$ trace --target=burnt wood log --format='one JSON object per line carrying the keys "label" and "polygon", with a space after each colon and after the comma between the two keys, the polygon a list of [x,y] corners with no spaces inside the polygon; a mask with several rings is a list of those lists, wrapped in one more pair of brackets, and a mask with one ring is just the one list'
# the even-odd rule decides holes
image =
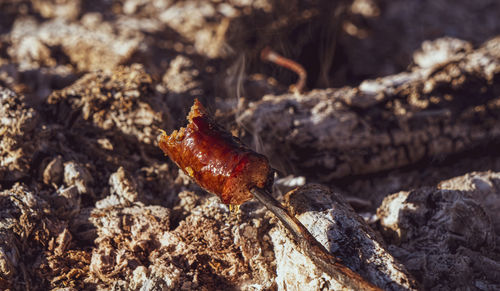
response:
{"label": "burnt wood log", "polygon": [[238,119],[251,133],[258,149],[267,156],[272,157],[274,166],[286,172],[296,172],[318,178],[324,181],[351,175],[367,174],[409,165],[427,158],[431,159],[457,153],[498,140],[500,133],[500,38],[495,38],[476,50],[472,50],[470,44],[453,39],[441,39],[425,46],[423,50],[414,55],[418,65],[412,71],[364,82],[358,87],[347,87],[336,89],[315,90],[303,95],[297,94],[287,94],[279,96],[265,96],[261,101],[250,104]]}

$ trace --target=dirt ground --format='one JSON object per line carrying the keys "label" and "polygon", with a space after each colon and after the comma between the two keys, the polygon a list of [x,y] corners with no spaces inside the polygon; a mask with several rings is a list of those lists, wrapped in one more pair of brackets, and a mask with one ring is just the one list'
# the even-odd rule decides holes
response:
{"label": "dirt ground", "polygon": [[[291,208],[295,207],[287,192],[302,185],[304,213],[299,219],[319,237],[328,232],[328,249],[342,258],[348,266],[387,290],[423,289],[428,290],[500,290],[500,127],[500,2],[492,0],[467,1],[307,0],[210,0],[111,0],[107,1],[57,0],[0,0],[0,290],[299,290],[307,279],[307,288],[329,290],[331,279],[310,269],[308,260],[302,260],[281,224],[256,201],[246,202],[237,213],[197,186],[161,152],[156,141],[161,129],[170,132],[186,123],[185,117],[196,97],[207,106],[217,121],[249,146],[268,157],[276,170],[274,196]],[[302,65],[308,76],[303,92],[292,90],[297,74],[260,58],[261,51],[266,47]],[[392,282],[389,277],[378,280],[364,264],[364,239],[375,241],[382,261],[378,269],[396,270],[406,279]],[[366,232],[354,235],[337,223],[344,218]],[[311,183],[320,183],[331,190],[317,190],[307,200],[307,189],[321,189]],[[333,208],[315,207],[325,201],[342,209],[341,217]],[[322,219],[336,230],[314,224]]]}

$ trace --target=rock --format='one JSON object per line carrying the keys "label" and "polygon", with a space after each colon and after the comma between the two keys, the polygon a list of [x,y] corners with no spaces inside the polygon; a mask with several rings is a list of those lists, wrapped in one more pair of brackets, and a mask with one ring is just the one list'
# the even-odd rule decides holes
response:
{"label": "rock", "polygon": [[500,173],[489,171],[487,172],[474,172],[458,177],[453,178],[439,183],[438,188],[442,189],[460,191],[466,192],[468,196],[472,197],[477,203],[479,203],[491,219],[496,235],[500,237]]}
{"label": "rock", "polygon": [[500,258],[494,254],[496,239],[491,219],[478,202],[475,197],[464,191],[430,188],[422,188],[417,190],[400,192],[386,197],[377,211],[384,237],[392,244],[391,251],[421,283],[424,289],[435,288],[442,290],[455,290],[459,288],[492,288],[500,283],[499,279],[499,268],[493,269],[484,266],[498,266]]}
{"label": "rock", "polygon": [[48,105],[58,105],[57,110],[53,113],[58,120],[67,123],[69,117],[75,114],[80,114],[84,121],[88,121],[94,126],[106,131],[116,130],[125,135],[133,136],[141,142],[148,144],[155,142],[159,129],[167,128],[169,119],[168,109],[160,97],[156,95],[151,87],[152,79],[145,71],[143,66],[136,64],[129,67],[119,67],[110,73],[104,72],[89,73],[70,86],[63,90],[54,92],[48,99]]}
{"label": "rock", "polygon": [[[416,284],[404,268],[386,249],[383,241],[343,199],[340,195],[332,192],[324,186],[309,184],[296,189],[286,194],[285,201],[291,211],[308,229],[315,238],[328,250],[337,257],[352,270],[358,273],[370,282],[385,290],[417,290]],[[277,227],[272,230],[270,234],[273,242],[276,258],[278,288],[282,290],[338,290],[346,287],[321,271],[309,258],[300,252],[295,244],[287,235],[283,228]]]}
{"label": "rock", "polygon": [[51,160],[45,168],[43,172],[43,182],[48,185],[54,184],[58,186],[61,182],[63,177],[63,163],[62,156],[58,155],[57,157]]}
{"label": "rock", "polygon": [[156,206],[147,206],[145,207],[134,206],[122,208],[111,208],[100,210],[95,210],[91,217],[92,223],[96,226],[98,236],[96,240],[96,247],[92,253],[92,258],[90,264],[90,270],[94,276],[102,282],[112,282],[116,280],[118,274],[129,274],[131,279],[136,267],[143,265],[143,262],[147,261],[149,253],[158,247],[159,241],[161,236],[164,232],[169,230],[170,211],[164,207]]}
{"label": "rock", "polygon": [[27,175],[30,168],[30,161],[35,151],[35,147],[30,141],[39,117],[37,112],[26,104],[23,96],[19,96],[12,91],[6,88],[0,87],[0,180],[11,181],[15,181]]}
{"label": "rock", "polygon": [[168,69],[163,76],[162,80],[168,90],[175,93],[184,93],[189,91],[195,88],[199,87],[199,82],[191,78],[196,77],[200,74],[193,66],[193,62],[189,59],[182,56],[178,56],[171,61]]}
{"label": "rock", "polygon": [[[15,22],[10,35],[12,45],[9,50],[13,58],[21,62],[30,63],[42,63],[48,60],[43,58],[48,50],[47,45],[53,48],[60,47],[69,58],[72,63],[81,71],[89,71],[101,69],[111,70],[121,62],[127,59],[137,48],[142,38],[138,35],[116,35],[110,25],[104,22],[97,22],[94,27],[87,27],[79,23],[71,22],[59,18],[39,24],[34,18],[20,18]],[[38,45],[29,49],[29,53],[23,53],[27,50],[20,50],[19,47],[26,47],[26,39],[30,39],[30,43]]]}
{"label": "rock", "polygon": [[12,231],[3,222],[0,228],[0,237],[1,241],[0,246],[0,287],[7,289],[12,287],[13,280],[18,273],[19,262],[21,255],[17,246],[18,245],[18,241],[16,237]]}
{"label": "rock", "polygon": [[[67,249],[70,235],[65,229],[67,224],[63,221],[51,216],[51,205],[36,192],[25,185],[15,183],[13,187],[0,192],[0,237],[0,266],[2,270],[0,277],[0,285],[4,288],[16,288],[20,286],[43,288],[48,288],[50,280],[69,269],[61,270],[61,264],[58,264],[53,254],[56,249],[60,253]],[[60,256],[69,256],[71,252],[66,252]],[[38,281],[34,282],[28,279],[37,277]],[[72,267],[79,268],[75,262]]]}
{"label": "rock", "polygon": [[[262,216],[262,210],[255,214],[244,212],[240,214],[248,217],[244,219],[229,212],[226,206],[222,205],[216,196],[202,197],[189,192],[180,193],[179,207],[175,207],[172,212],[166,208],[158,206],[144,206],[137,204],[130,207],[115,206],[105,209],[92,210],[91,221],[97,229],[96,248],[92,251],[91,280],[95,280],[103,288],[116,283],[126,289],[152,287],[173,289],[178,288],[196,289],[201,287],[214,288],[223,286],[245,290],[268,289],[274,287],[273,254],[270,238],[266,233],[269,226]],[[120,277],[125,273],[131,276]]]}
{"label": "rock", "polygon": [[221,204],[219,198],[213,196],[205,198],[195,204],[191,201],[193,197],[184,193],[182,199],[187,199],[186,203],[182,203],[184,210],[190,209],[188,216],[181,220],[176,229],[163,235],[160,241],[162,246],[151,254],[152,260],[151,273],[153,278],[162,279],[163,283],[171,288],[184,288],[193,289],[205,287],[209,289],[226,287],[244,290],[269,289],[274,287],[273,253],[270,239],[267,233],[269,226],[261,212],[251,213],[244,209],[238,216],[228,211],[227,206]]}
{"label": "rock", "polygon": [[81,4],[81,0],[62,0],[64,1],[56,0],[33,0],[33,8],[40,13],[43,17],[48,18],[58,18],[58,17],[70,20],[76,19],[79,13]]}
{"label": "rock", "polygon": [[10,47],[10,51],[12,56],[12,59],[21,64],[21,69],[27,69],[33,66],[29,66],[35,63],[39,66],[45,65],[50,66],[56,65],[55,59],[51,57],[51,51],[40,39],[35,36],[28,35],[19,39],[16,43],[16,45]]}
{"label": "rock", "polygon": [[96,202],[96,208],[101,209],[111,208],[119,205],[124,206],[129,206],[137,202],[140,195],[137,190],[137,186],[135,181],[131,175],[121,166],[117,171],[110,176],[109,181],[110,191],[110,195],[101,200]]}
{"label": "rock", "polygon": [[81,193],[76,185],[72,185],[68,187],[61,187],[57,190],[55,194],[50,197],[51,204],[55,212],[58,217],[67,219],[79,213],[81,209]]}
{"label": "rock", "polygon": [[[91,173],[92,179],[84,179],[89,183],[83,184],[94,196],[84,198],[93,204],[100,200],[97,207],[104,207],[121,204],[120,200],[109,192],[123,194],[125,189],[113,181],[110,189],[110,176],[123,166],[129,176],[133,176],[135,190],[130,189],[129,198],[135,202],[133,191],[141,192],[141,201],[159,203],[164,199],[172,200],[169,190],[174,186],[168,164],[158,160],[158,150],[155,146],[158,129],[168,129],[170,125],[170,115],[164,98],[153,89],[151,76],[146,73],[142,65],[134,65],[127,67],[119,67],[111,72],[96,72],[85,75],[71,86],[53,93],[45,103],[40,106],[49,123],[40,125],[39,135],[36,144],[44,156],[51,157],[61,155],[65,161],[71,161],[84,166]],[[45,170],[44,161],[41,170]],[[84,190],[80,184],[79,190]],[[104,197],[110,198],[105,202]],[[42,161],[51,160],[47,158]]]}
{"label": "rock", "polygon": [[117,171],[110,176],[109,182],[111,190],[111,194],[117,195],[126,200],[132,203],[136,201],[139,195],[136,188],[136,184],[132,177],[129,173],[125,171],[123,167],[120,167]]}
{"label": "rock", "polygon": [[75,186],[80,194],[91,194],[92,192],[90,187],[93,182],[93,178],[89,171],[83,166],[78,163],[73,161],[68,162],[64,163],[64,183],[68,186]]}
{"label": "rock", "polygon": [[70,232],[69,232],[67,228],[65,228],[58,236],[56,239],[56,245],[57,245],[54,249],[55,256],[56,255],[62,255],[68,249],[70,244],[72,240],[72,236]]}

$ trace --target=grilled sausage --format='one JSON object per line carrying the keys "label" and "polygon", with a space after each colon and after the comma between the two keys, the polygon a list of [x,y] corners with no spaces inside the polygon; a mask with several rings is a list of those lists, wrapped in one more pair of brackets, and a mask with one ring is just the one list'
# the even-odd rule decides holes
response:
{"label": "grilled sausage", "polygon": [[272,184],[272,172],[266,157],[255,152],[243,145],[240,140],[230,134],[217,124],[208,114],[205,107],[196,99],[188,116],[189,124],[184,128],[177,129],[169,135],[162,133],[159,138],[159,146],[182,170],[204,189],[220,197],[225,204],[240,205],[253,197],[249,190],[253,187],[266,188]]}

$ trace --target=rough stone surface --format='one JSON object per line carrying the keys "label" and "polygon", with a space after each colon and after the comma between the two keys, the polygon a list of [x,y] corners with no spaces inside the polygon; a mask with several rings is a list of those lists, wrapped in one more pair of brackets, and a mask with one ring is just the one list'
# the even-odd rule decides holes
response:
{"label": "rough stone surface", "polygon": [[38,118],[37,112],[26,104],[23,97],[17,95],[9,89],[0,87],[0,136],[2,137],[0,141],[0,180],[15,181],[27,175],[30,168],[30,160],[32,157],[34,149],[33,145],[29,142],[30,138],[35,128]]}
{"label": "rough stone surface", "polygon": [[[0,265],[3,270],[0,279],[0,286],[4,289],[14,288],[18,289],[22,286],[29,288],[40,289],[46,286],[46,282],[50,281],[54,284],[67,282],[83,275],[88,268],[88,261],[85,265],[85,252],[75,249],[68,250],[71,240],[71,235],[67,229],[67,222],[59,219],[55,216],[48,201],[24,185],[16,184],[10,189],[0,192],[0,234],[2,238],[0,245]],[[33,279],[36,278],[44,279],[45,283]]]}
{"label": "rough stone surface", "polygon": [[[97,248],[93,251],[90,267],[92,275],[101,287],[105,288],[114,284],[126,289],[135,288],[145,288],[194,289],[203,288],[214,289],[238,285],[242,290],[266,289],[273,286],[272,251],[269,237],[263,232],[267,227],[262,218],[256,217],[247,221],[243,221],[219,202],[218,198],[214,197],[199,199],[192,193],[181,193],[179,207],[173,209],[173,214],[169,209],[156,206],[145,206],[137,205],[129,207],[118,206],[93,211],[90,219],[97,229]],[[170,227],[171,215],[186,215],[176,228]],[[124,278],[138,278],[132,280],[123,278],[123,274],[129,274]]]}
{"label": "rough stone surface", "polygon": [[92,176],[88,170],[83,166],[73,161],[71,161],[64,164],[64,183],[68,186],[75,186],[80,194],[91,194],[90,186],[93,182]]}
{"label": "rough stone surface", "polygon": [[95,277],[99,281],[106,285],[112,282],[119,285],[122,285],[127,281],[119,280],[122,275],[126,275],[125,278],[131,277],[135,269],[140,266],[148,265],[147,261],[150,253],[159,243],[159,240],[162,234],[169,229],[169,217],[170,211],[165,208],[157,206],[151,206],[143,207],[134,206],[130,207],[124,207],[110,208],[93,211],[90,216],[90,220],[97,230],[96,247],[92,252],[92,256],[89,268],[92,274],[91,277]]}
{"label": "rough stone surface", "polygon": [[[137,191],[137,187],[136,183],[130,173],[126,172],[122,166],[115,173],[111,174],[109,181],[110,187],[110,194],[118,196],[122,199],[129,202],[135,202],[140,194]],[[123,202],[119,204],[124,204]]]}
{"label": "rough stone surface", "polygon": [[151,87],[151,77],[146,73],[141,65],[134,65],[130,67],[119,67],[111,73],[100,72],[88,74],[72,85],[61,91],[57,91],[49,97],[48,104],[58,104],[58,110],[54,113],[59,120],[70,122],[69,118],[78,113],[83,120],[90,120],[96,126],[104,130],[111,130],[115,129],[127,135],[137,136],[139,141],[150,144],[155,141],[159,129],[167,127],[168,117],[168,110],[159,97],[155,95]]}
{"label": "rough stone surface", "polygon": [[59,46],[77,68],[82,71],[102,69],[111,69],[130,56],[138,46],[141,40],[139,36],[129,35],[117,35],[113,32],[113,28],[108,24],[100,22],[99,16],[95,22],[86,24],[70,23],[62,19],[56,19],[40,24],[34,19],[29,18],[17,20],[14,24],[11,35],[11,40],[13,44],[9,50],[14,59],[32,61],[39,63],[55,62],[55,60],[50,58],[50,51],[47,47],[54,47]]}
{"label": "rough stone surface", "polygon": [[[499,257],[495,250],[497,239],[491,219],[473,194],[465,191],[430,188],[422,188],[417,190],[396,193],[387,197],[377,211],[384,237],[392,244],[390,250],[408,269],[421,283],[424,289],[454,289],[458,288],[485,289],[495,288],[499,283]],[[468,177],[460,177],[455,180],[468,180]],[[468,183],[459,183],[463,188]]]}
{"label": "rough stone surface", "polygon": [[500,173],[489,171],[487,172],[473,172],[465,175],[440,182],[437,186],[441,189],[463,191],[473,198],[476,202],[480,204],[484,210],[489,216],[493,225],[496,235],[500,237]]}

